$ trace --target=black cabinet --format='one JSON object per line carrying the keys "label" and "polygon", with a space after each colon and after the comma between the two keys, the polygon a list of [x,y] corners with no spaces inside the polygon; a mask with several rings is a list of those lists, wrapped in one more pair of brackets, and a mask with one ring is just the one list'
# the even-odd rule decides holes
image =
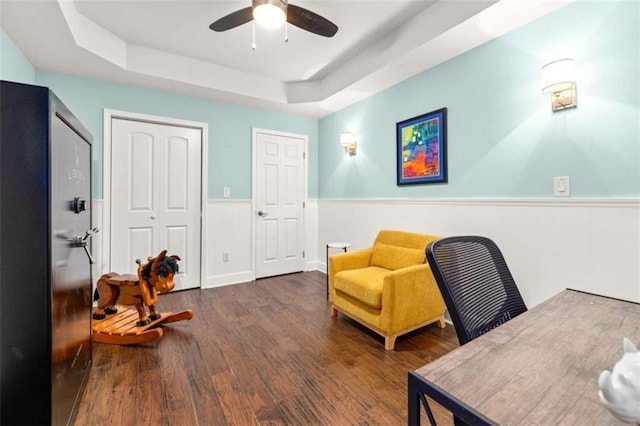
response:
{"label": "black cabinet", "polygon": [[91,228],[91,135],[48,88],[2,81],[0,85],[0,323],[1,387],[0,424],[66,424],[70,422],[79,399],[91,364],[91,269],[87,233]]}

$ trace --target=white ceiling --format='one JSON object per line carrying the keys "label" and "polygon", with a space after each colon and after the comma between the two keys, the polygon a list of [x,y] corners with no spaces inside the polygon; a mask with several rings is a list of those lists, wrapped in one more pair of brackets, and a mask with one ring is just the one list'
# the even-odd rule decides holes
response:
{"label": "white ceiling", "polygon": [[177,93],[312,117],[323,117],[477,46],[560,7],[574,0],[294,0],[290,2],[321,15],[339,25],[338,33],[332,38],[321,37],[292,26],[288,27],[288,42],[284,43],[284,30],[266,30],[256,26],[256,50],[251,49],[253,24],[249,23],[222,33],[210,31],[208,25],[220,17],[251,4],[248,0],[0,0],[0,25],[36,68],[108,81],[165,90]]}

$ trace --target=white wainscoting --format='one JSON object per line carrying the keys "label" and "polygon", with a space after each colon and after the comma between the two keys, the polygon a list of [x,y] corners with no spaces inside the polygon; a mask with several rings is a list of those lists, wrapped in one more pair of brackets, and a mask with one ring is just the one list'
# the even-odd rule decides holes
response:
{"label": "white wainscoting", "polygon": [[[209,255],[205,262],[205,277],[202,283],[202,288],[209,288],[249,281],[253,279],[251,248],[251,222],[253,218],[251,207],[251,200],[221,200],[208,200],[205,218],[207,222],[207,234],[202,242],[208,246],[206,251]],[[228,262],[223,262],[223,253],[228,253]]]}
{"label": "white wainscoting", "polygon": [[319,264],[318,262],[321,255],[324,259],[324,250],[318,251],[318,199],[313,199],[308,201],[307,199],[305,211],[305,232],[304,241],[305,247],[306,271],[319,270]]}
{"label": "white wainscoting", "polygon": [[[251,225],[254,219],[251,200],[230,200],[221,199],[209,201],[206,209],[207,233],[204,242],[207,246],[208,259],[206,259],[206,276],[202,283],[202,288],[208,288],[250,281],[254,278],[255,274],[253,270],[252,257]],[[317,269],[317,200],[307,200],[305,211],[305,234],[304,238],[306,259],[305,270],[312,270]],[[228,253],[228,262],[223,262],[223,253]]]}
{"label": "white wainscoting", "polygon": [[[528,305],[533,306],[565,288],[573,288],[618,298],[640,302],[640,200],[448,200],[401,200],[395,199],[357,200],[308,200],[305,216],[305,246],[307,270],[326,271],[325,254],[326,242],[347,241],[352,244],[351,250],[370,246],[379,229],[402,229],[435,234],[443,236],[471,234],[489,236],[499,245]],[[204,213],[207,232],[202,244],[207,244],[207,255],[202,289],[250,281],[253,276],[251,254],[251,222],[253,218],[250,200],[209,200]],[[94,285],[101,274],[108,272],[108,253],[103,252],[101,231],[92,238],[92,253],[96,259],[93,269]],[[93,200],[93,226],[102,229],[102,200]],[[229,253],[229,262],[222,262],[222,253]]]}
{"label": "white wainscoting", "polygon": [[494,240],[501,249],[528,306],[534,306],[565,288],[570,288],[633,301],[640,302],[640,200],[636,199],[500,200],[430,200],[396,199],[350,200],[320,199],[318,205],[318,270],[327,271],[324,256],[326,243],[334,241],[349,241],[352,245],[351,250],[370,247],[379,229],[400,229],[446,236],[457,235],[484,235]]}
{"label": "white wainscoting", "polygon": [[[202,280],[201,288],[209,288],[251,281],[254,276],[251,252],[252,248],[251,233],[251,226],[253,218],[251,200],[230,200],[223,199],[208,201],[203,215],[206,221],[206,233],[201,244],[206,244],[205,251],[207,258],[203,260],[205,264],[205,276]],[[305,251],[306,257],[305,270],[314,270],[318,268],[317,245],[317,209],[318,203],[315,199],[306,201],[305,218]],[[109,272],[109,254],[104,252],[102,237],[103,233],[98,233],[92,239],[92,252],[96,260],[92,270],[94,284],[103,273]],[[93,226],[102,229],[103,225],[103,212],[104,204],[102,199],[94,199],[92,204],[93,212]],[[223,253],[228,253],[228,262],[223,262]]]}

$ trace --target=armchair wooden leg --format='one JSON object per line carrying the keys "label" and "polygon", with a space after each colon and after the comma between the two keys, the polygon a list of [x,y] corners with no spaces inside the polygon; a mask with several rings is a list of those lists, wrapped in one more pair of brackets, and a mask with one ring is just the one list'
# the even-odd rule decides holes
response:
{"label": "armchair wooden leg", "polygon": [[393,350],[395,345],[395,341],[397,337],[397,335],[392,335],[394,336],[385,336],[385,350]]}
{"label": "armchair wooden leg", "polygon": [[330,313],[331,313],[331,317],[337,317],[338,311],[334,306],[331,306]]}
{"label": "armchair wooden leg", "polygon": [[437,321],[440,328],[445,328],[446,325],[444,315],[440,317],[439,317]]}

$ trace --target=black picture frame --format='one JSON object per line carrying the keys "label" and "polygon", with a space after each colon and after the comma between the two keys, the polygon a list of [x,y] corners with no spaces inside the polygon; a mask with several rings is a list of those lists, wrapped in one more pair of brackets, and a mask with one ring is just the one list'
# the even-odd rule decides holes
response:
{"label": "black picture frame", "polygon": [[443,108],[405,120],[396,123],[397,173],[397,185],[404,185],[438,183],[447,183],[447,108]]}

